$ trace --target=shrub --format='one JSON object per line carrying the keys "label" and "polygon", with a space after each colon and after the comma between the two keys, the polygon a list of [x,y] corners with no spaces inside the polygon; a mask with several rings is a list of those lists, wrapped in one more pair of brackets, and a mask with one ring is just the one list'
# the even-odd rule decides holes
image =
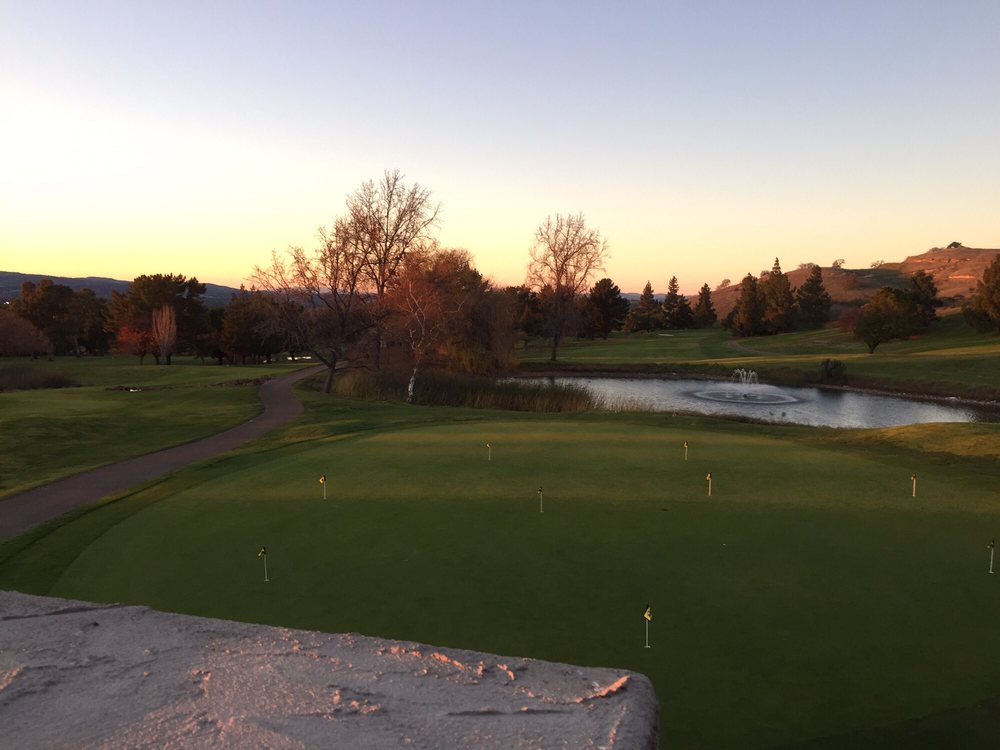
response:
{"label": "shrub", "polygon": [[820,377],[823,382],[842,384],[846,382],[846,367],[843,361],[832,359],[823,359],[820,364]]}
{"label": "shrub", "polygon": [[74,387],[79,386],[79,382],[61,373],[47,372],[42,369],[29,366],[13,366],[15,367],[0,368],[0,391]]}

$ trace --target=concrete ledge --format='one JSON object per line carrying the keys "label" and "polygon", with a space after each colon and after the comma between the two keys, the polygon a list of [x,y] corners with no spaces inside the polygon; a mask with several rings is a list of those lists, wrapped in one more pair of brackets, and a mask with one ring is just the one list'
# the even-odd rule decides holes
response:
{"label": "concrete ledge", "polygon": [[158,612],[145,607],[93,604],[0,591],[0,723],[4,747],[16,748],[88,747],[115,748],[397,748],[564,749],[650,750],[658,744],[658,704],[650,682],[642,675],[614,669],[580,667],[345,634],[326,634]]}

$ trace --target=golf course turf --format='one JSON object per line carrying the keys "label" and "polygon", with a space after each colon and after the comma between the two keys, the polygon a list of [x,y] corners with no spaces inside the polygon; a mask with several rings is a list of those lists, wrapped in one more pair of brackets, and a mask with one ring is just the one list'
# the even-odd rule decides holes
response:
{"label": "golf course turf", "polygon": [[[623,414],[538,415],[350,402],[301,391],[308,410],[299,421],[268,439],[0,544],[0,588],[92,600],[149,604],[158,609],[334,632],[346,631],[581,664],[625,667],[649,675],[661,701],[662,747],[941,747],[940,737],[978,738],[996,730],[1000,679],[1000,575],[989,576],[987,542],[1000,534],[1000,468],[992,450],[1000,441],[998,425],[954,425],[886,430],[851,432],[736,423],[686,416]],[[651,604],[650,649],[643,649],[643,609]],[[270,582],[265,583],[257,549],[266,544]],[[321,474],[328,475],[328,500],[322,501]],[[706,473],[713,473],[713,497],[707,498]],[[912,497],[912,473],[918,474],[917,498]]]}

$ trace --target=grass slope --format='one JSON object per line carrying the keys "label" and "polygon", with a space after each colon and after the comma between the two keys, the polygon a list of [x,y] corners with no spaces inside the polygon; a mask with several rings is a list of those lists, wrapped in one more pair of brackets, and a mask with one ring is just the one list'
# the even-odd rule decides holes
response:
{"label": "grass slope", "polygon": [[[170,366],[138,365],[135,359],[105,358],[60,358],[53,362],[39,362],[32,365],[47,372],[65,374],[82,383],[85,387],[0,393],[0,452],[5,458],[0,464],[0,502],[3,497],[88,469],[214,434],[253,417],[261,409],[256,385],[249,383],[219,387],[207,387],[216,384],[280,374],[292,370],[288,365],[245,367],[219,367],[181,359]],[[24,360],[1,360],[0,367],[23,366]],[[116,386],[137,387],[141,391],[113,390]]]}
{"label": "grass slope", "polygon": [[[985,543],[1000,530],[1000,469],[989,452],[1000,436],[996,426],[939,426],[933,454],[899,430],[850,433],[740,424],[688,417],[583,414],[556,417],[351,403],[307,394],[307,415],[280,435],[0,545],[0,587],[93,600],[144,603],[160,609],[330,631],[348,631],[583,664],[614,665],[649,674],[661,700],[664,747],[914,747],[914,717],[950,716],[927,725],[934,736],[971,726],[985,699],[1000,695],[1000,641],[993,635],[1000,612],[1000,576],[987,576]],[[643,649],[642,610],[652,604],[651,650]],[[271,582],[264,583],[257,548],[266,544]],[[329,475],[330,500],[323,502],[319,474]],[[910,497],[910,473],[919,472],[918,498]],[[705,473],[714,476],[713,498],[706,498]],[[690,461],[683,461],[682,441],[691,443]],[[538,487],[544,490],[545,513],[539,513]]]}

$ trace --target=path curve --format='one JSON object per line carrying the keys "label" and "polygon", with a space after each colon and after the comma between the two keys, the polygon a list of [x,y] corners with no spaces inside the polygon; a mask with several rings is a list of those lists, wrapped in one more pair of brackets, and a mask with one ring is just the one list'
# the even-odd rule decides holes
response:
{"label": "path curve", "polygon": [[319,366],[305,368],[266,382],[259,389],[263,412],[250,420],[220,433],[188,443],[86,471],[0,500],[0,540],[16,535],[81,505],[89,503],[189,465],[218,455],[259,437],[287,423],[303,412],[303,405],[293,394],[293,384],[319,371]]}

